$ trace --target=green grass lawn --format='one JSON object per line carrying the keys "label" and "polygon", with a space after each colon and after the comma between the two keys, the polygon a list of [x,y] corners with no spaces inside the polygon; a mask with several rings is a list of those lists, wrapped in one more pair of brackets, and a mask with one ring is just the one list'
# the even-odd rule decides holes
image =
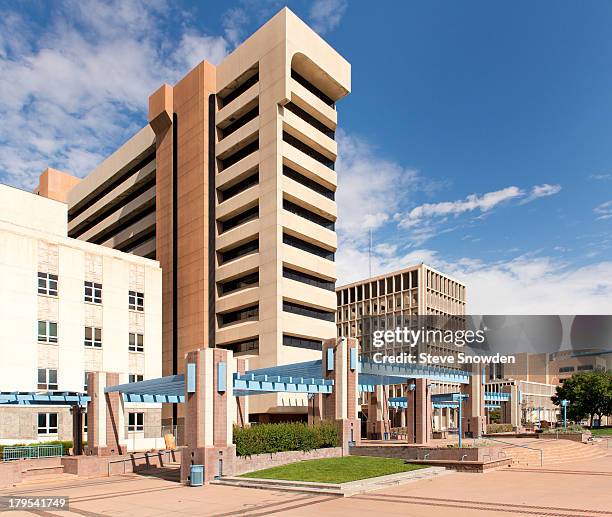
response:
{"label": "green grass lawn", "polygon": [[244,474],[240,477],[274,479],[327,483],[344,483],[369,478],[416,470],[427,467],[422,465],[415,465],[407,464],[401,459],[353,456],[312,460],[303,461]]}
{"label": "green grass lawn", "polygon": [[612,428],[593,428],[592,427],[591,432],[593,436],[611,436],[612,438]]}

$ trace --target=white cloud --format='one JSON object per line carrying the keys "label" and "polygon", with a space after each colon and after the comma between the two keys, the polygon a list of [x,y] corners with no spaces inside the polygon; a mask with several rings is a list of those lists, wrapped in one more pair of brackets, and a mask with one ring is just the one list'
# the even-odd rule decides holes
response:
{"label": "white cloud", "polygon": [[590,179],[598,181],[602,181],[611,180],[612,178],[612,174],[607,173],[609,174],[592,174],[589,176],[589,180]]}
{"label": "white cloud", "polygon": [[612,218],[612,200],[610,200],[601,204],[594,208],[594,212],[598,215],[597,220],[603,220]]}
{"label": "white cloud", "polygon": [[347,0],[315,0],[312,4],[310,9],[309,16],[311,22],[314,29],[321,34],[324,34],[332,30],[338,26],[347,9],[348,5]]}
{"label": "white cloud", "polygon": [[402,167],[397,163],[379,156],[376,149],[362,138],[348,135],[342,131],[337,132],[338,147],[340,152],[336,167],[339,186],[336,199],[338,204],[338,232],[348,237],[362,239],[367,238],[368,230],[378,228],[388,221],[398,209],[401,201],[419,187],[421,181],[416,170]]}
{"label": "white cloud", "polygon": [[[406,253],[397,252],[391,255],[379,251],[380,247],[375,247],[372,259],[372,274],[376,275],[397,270],[423,262],[459,279],[467,285],[467,312],[473,314],[612,314],[612,262],[607,261],[579,267],[574,267],[551,257],[534,255],[522,255],[506,260],[490,263],[469,257],[451,261],[441,258],[438,253],[430,249],[419,249]],[[363,247],[347,246],[338,251],[338,286],[368,277],[368,252]]]}
{"label": "white cloud", "polygon": [[427,203],[416,207],[400,218],[399,227],[408,228],[421,224],[427,219],[436,218],[447,216],[457,216],[464,213],[476,211],[483,212],[488,212],[499,204],[525,195],[523,191],[514,185],[503,189],[486,193],[482,195],[474,194],[470,194],[464,200],[459,200],[435,203]]}
{"label": "white cloud", "polygon": [[168,21],[179,22],[182,16],[164,2],[137,0],[130,2],[115,0],[100,2],[71,0],[62,4],[54,4],[53,14],[43,27],[15,12],[5,12],[0,20],[0,118],[4,122],[0,126],[0,180],[28,189],[35,186],[39,174],[45,167],[50,166],[81,176],[89,172],[94,165],[126,139],[145,121],[148,96],[164,82],[173,83],[203,58],[216,63],[226,54],[228,45],[224,37],[202,34],[183,24],[174,23],[182,28],[174,39],[163,31]]}
{"label": "white cloud", "polygon": [[525,204],[540,198],[555,195],[561,191],[561,186],[557,184],[543,184],[533,186],[530,193],[526,198],[521,201],[521,204]]}

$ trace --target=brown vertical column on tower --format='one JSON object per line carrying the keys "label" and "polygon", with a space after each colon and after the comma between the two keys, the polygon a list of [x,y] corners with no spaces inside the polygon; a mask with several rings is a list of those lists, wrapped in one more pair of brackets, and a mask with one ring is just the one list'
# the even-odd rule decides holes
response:
{"label": "brown vertical column on tower", "polygon": [[[214,173],[210,174],[209,162],[214,159],[214,149],[210,150],[211,122],[214,129],[214,104],[209,101],[216,91],[216,67],[203,60],[173,87],[165,84],[149,98],[149,121],[156,135],[156,257],[160,261],[163,272],[162,300],[163,338],[163,375],[183,373],[182,359],[186,353],[202,346],[214,346],[214,264],[211,264],[209,253],[214,253],[214,233],[210,229],[214,220]],[[169,408],[165,406],[163,418],[166,423],[172,417]],[[182,405],[176,415],[178,425],[182,423]]]}
{"label": "brown vertical column on tower", "polygon": [[119,373],[90,372],[88,376],[88,394],[90,398],[87,411],[88,417],[88,445],[85,453],[92,455],[105,455],[122,454],[127,452],[124,442],[125,431],[124,408],[121,392],[104,393],[104,387],[119,385]]}
{"label": "brown vertical column on tower", "polygon": [[432,411],[431,392],[428,386],[428,379],[416,379],[408,381],[406,389],[407,397],[407,442],[420,445],[429,443],[431,435],[431,417]]}
{"label": "brown vertical column on tower", "polygon": [[215,477],[233,472],[235,457],[235,448],[232,444],[232,427],[235,411],[235,399],[232,393],[233,374],[235,367],[232,351],[208,348],[189,352],[185,358],[185,435],[186,447],[182,450],[181,463],[181,482],[188,482],[191,465],[204,465],[204,481],[208,482]]}
{"label": "brown vertical column on tower", "polygon": [[388,402],[389,398],[389,386],[377,385],[375,391],[370,394],[370,398],[368,408],[367,433],[368,439],[380,440],[389,438],[390,434],[389,406]]}
{"label": "brown vertical column on tower", "polygon": [[353,338],[333,338],[323,342],[323,377],[334,381],[332,393],[323,395],[323,419],[336,422],[340,435],[341,443],[344,453],[348,455],[350,443],[358,444],[360,440],[360,424],[357,413],[358,395],[358,368],[359,346],[358,341]]}
{"label": "brown vertical column on tower", "polygon": [[468,384],[461,384],[461,393],[468,396],[463,400],[462,415],[462,428],[463,432],[466,437],[481,437],[485,430],[485,389],[481,367],[478,365],[472,365],[470,378]]}

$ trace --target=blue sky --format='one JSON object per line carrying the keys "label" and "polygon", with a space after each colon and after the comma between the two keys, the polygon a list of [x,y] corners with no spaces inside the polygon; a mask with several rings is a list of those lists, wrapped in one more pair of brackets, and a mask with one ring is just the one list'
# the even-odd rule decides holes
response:
{"label": "blue sky", "polygon": [[[353,92],[338,105],[340,125],[338,260],[340,282],[362,278],[368,274],[368,228],[373,232],[372,270],[375,274],[425,261],[467,282],[469,309],[475,313],[612,313],[612,131],[611,2],[593,2],[377,1],[314,0],[288,2],[289,6],[352,63]],[[174,82],[203,58],[216,63],[285,3],[273,1],[197,2],[0,2],[0,167],[0,182],[32,189],[40,172],[49,165],[83,176],[144,123],[147,97],[162,82]]]}

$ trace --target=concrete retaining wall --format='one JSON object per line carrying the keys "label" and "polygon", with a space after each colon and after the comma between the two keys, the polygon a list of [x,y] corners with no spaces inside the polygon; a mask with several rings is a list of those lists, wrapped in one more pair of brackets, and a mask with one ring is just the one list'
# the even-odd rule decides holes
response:
{"label": "concrete retaining wall", "polygon": [[296,451],[289,451],[270,454],[264,454],[240,457],[236,457],[234,467],[233,475],[238,475],[254,471],[306,460],[338,457],[342,456],[342,447],[317,449],[308,452]]}
{"label": "concrete retaining wall", "polygon": [[408,460],[454,461],[469,461],[486,462],[502,458],[504,455],[500,447],[460,448],[435,448],[408,446],[395,446],[363,446],[353,447],[349,450],[351,455],[396,458]]}

